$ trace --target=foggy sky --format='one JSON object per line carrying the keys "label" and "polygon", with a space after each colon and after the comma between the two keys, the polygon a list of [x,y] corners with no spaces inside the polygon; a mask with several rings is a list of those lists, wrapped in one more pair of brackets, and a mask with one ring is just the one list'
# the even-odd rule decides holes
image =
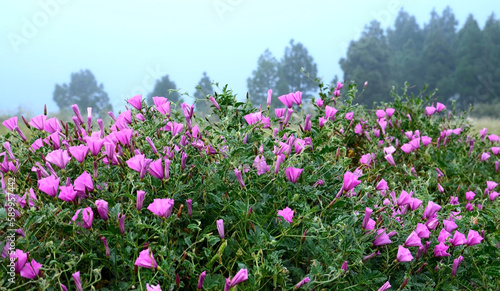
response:
{"label": "foggy sky", "polygon": [[[458,29],[462,27],[468,14],[473,13],[481,28],[492,11],[500,15],[500,4],[484,0],[452,2],[386,0],[344,1],[320,0],[301,1],[227,0],[180,0],[108,1],[43,0],[39,1],[3,1],[0,5],[0,112],[15,113],[19,105],[36,115],[42,114],[45,102],[50,112],[59,111],[52,99],[55,84],[69,83],[71,73],[86,69],[91,70],[99,83],[103,83],[115,111],[123,110],[124,99],[140,93],[145,95],[152,91],[155,80],[167,73],[181,91],[193,95],[195,87],[205,70],[211,79],[223,85],[228,84],[241,99],[247,92],[246,80],[257,67],[257,58],[268,48],[278,60],[282,58],[285,48],[291,39],[303,43],[318,66],[318,75],[329,82],[336,75],[343,77],[338,61],[345,56],[349,42],[359,37],[365,25],[374,19],[379,20],[384,28],[392,26],[400,8],[415,16],[421,27],[428,22],[433,8],[440,14],[448,4],[459,21]],[[184,96],[186,102],[193,102]]]}

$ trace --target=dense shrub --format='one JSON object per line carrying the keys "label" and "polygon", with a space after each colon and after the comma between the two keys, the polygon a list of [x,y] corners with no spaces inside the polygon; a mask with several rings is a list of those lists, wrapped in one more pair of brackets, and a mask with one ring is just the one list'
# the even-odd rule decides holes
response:
{"label": "dense shrub", "polygon": [[100,121],[84,120],[76,106],[72,124],[38,115],[30,120],[31,139],[24,142],[14,117],[2,123],[13,131],[0,137],[4,150],[0,158],[6,206],[0,210],[3,258],[0,270],[0,284],[12,290],[58,290],[63,287],[107,290],[130,289],[151,290],[196,289],[202,276],[204,290],[259,290],[290,289],[341,290],[412,289],[416,290],[495,289],[500,288],[500,247],[498,181],[498,136],[482,131],[480,136],[471,134],[464,118],[457,118],[441,104],[432,105],[433,95],[412,97],[393,93],[394,103],[382,104],[372,111],[356,105],[357,89],[354,84],[329,88],[320,84],[321,91],[316,101],[306,101],[316,108],[313,115],[304,116],[300,91],[279,97],[286,107],[275,112],[255,109],[250,103],[239,102],[227,87],[205,101],[212,104],[215,113],[207,119],[196,118],[192,105],[182,104],[180,112],[163,97],[154,98],[155,106],[148,108],[140,95],[128,100],[132,107],[118,115],[109,129]]}

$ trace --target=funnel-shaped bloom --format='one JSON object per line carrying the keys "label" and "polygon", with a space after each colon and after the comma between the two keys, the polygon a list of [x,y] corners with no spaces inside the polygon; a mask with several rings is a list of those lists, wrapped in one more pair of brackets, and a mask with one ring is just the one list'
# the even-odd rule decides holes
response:
{"label": "funnel-shaped bloom", "polygon": [[479,234],[477,231],[473,230],[470,229],[468,233],[467,240],[467,246],[470,246],[475,245],[480,243],[483,239]]}
{"label": "funnel-shaped bloom", "polygon": [[393,166],[395,166],[395,162],[393,157],[392,154],[387,154],[384,158]]}
{"label": "funnel-shaped bloom", "polygon": [[167,98],[163,97],[152,97],[152,99],[156,108],[161,114],[166,115],[170,115],[170,103],[169,103]]}
{"label": "funnel-shaped bloom", "polygon": [[45,127],[46,117],[45,115],[39,115],[37,116],[32,118],[29,123],[32,126],[41,131],[43,131]]}
{"label": "funnel-shaped bloom", "polygon": [[439,243],[439,244],[435,246],[434,252],[434,256],[437,257],[441,257],[450,256],[450,254],[445,251],[447,251],[449,247],[447,246],[442,242]]}
{"label": "funnel-shaped bloom", "polygon": [[325,118],[328,120],[335,120],[335,116],[338,111],[336,108],[332,107],[327,105],[326,107],[325,105]]}
{"label": "funnel-shaped bloom", "polygon": [[363,229],[367,229],[368,224],[370,220],[370,217],[373,211],[371,208],[366,207],[365,209],[365,213],[364,218],[362,223],[362,227]]}
{"label": "funnel-shaped bloom", "polygon": [[32,259],[32,261],[28,263],[26,263],[22,269],[21,268],[20,275],[23,277],[29,279],[35,279],[40,276],[40,269],[42,266],[43,265],[39,263]]}
{"label": "funnel-shaped bloom", "polygon": [[14,116],[2,122],[2,123],[5,127],[11,131],[15,130],[18,126],[17,120],[18,122],[18,117],[16,116]]}
{"label": "funnel-shaped bloom", "polygon": [[245,188],[245,183],[244,183],[241,171],[237,169],[234,169],[234,172],[237,180],[242,188]]}
{"label": "funnel-shaped bloom", "polygon": [[417,223],[417,226],[416,231],[417,235],[421,238],[429,238],[430,232],[426,225],[421,223]]}
{"label": "funnel-shaped bloom", "polygon": [[121,233],[123,235],[125,231],[125,218],[126,216],[121,214],[120,212],[118,215],[119,223],[120,234]]}
{"label": "funnel-shaped bloom", "polygon": [[347,192],[355,188],[355,187],[361,183],[361,182],[362,181],[358,180],[358,175],[354,173],[347,171],[344,175],[342,190]]}
{"label": "funnel-shaped bloom", "polygon": [[300,281],[300,282],[296,284],[295,288],[298,289],[304,285],[310,282],[310,278],[309,277],[305,277],[305,278]]}
{"label": "funnel-shaped bloom", "polygon": [[449,240],[449,242],[451,242],[454,247],[465,244],[467,241],[467,240],[464,234],[460,233],[459,231],[455,231],[455,233],[452,239]]}
{"label": "funnel-shaped bloom", "polygon": [[216,221],[217,228],[219,235],[221,239],[224,239],[225,234],[224,231],[224,223],[223,219],[220,219]]}
{"label": "funnel-shaped bloom", "polygon": [[379,291],[385,291],[392,287],[389,282],[390,281],[385,282],[378,290]]}
{"label": "funnel-shaped bloom", "polygon": [[456,274],[457,269],[460,264],[463,260],[464,259],[463,256],[460,255],[457,259],[454,259],[453,263],[452,272],[452,276],[455,276]]}
{"label": "funnel-shaped bloom", "polygon": [[398,246],[397,261],[402,262],[408,262],[412,260],[413,258],[410,251],[404,247],[400,245]]}
{"label": "funnel-shaped bloom", "polygon": [[390,189],[389,188],[387,183],[383,178],[376,186],[376,190],[378,191],[382,191]]}
{"label": "funnel-shaped bloom", "polygon": [[[282,210],[279,210],[277,215],[280,216],[282,216],[287,222],[292,223],[294,212],[293,210],[288,207],[286,207]],[[282,220],[279,217],[277,218],[280,220]]]}
{"label": "funnel-shaped bloom", "polygon": [[278,97],[278,98],[286,107],[291,108],[292,108],[294,100],[293,97],[293,93],[288,93],[290,94],[283,95]]}
{"label": "funnel-shaped bloom", "polygon": [[145,191],[139,190],[137,191],[136,208],[139,212],[141,210],[143,206],[143,202],[145,198]]}
{"label": "funnel-shaped bloom", "polygon": [[219,110],[220,110],[220,107],[218,103],[213,96],[210,96],[209,99],[212,104]]}
{"label": "funnel-shaped bloom", "polygon": [[154,214],[161,217],[166,218],[167,218],[171,215],[174,204],[174,200],[169,198],[165,198],[161,199],[154,199],[154,202],[150,204],[147,208],[150,211]]}
{"label": "funnel-shaped bloom", "polygon": [[373,245],[376,246],[384,245],[392,243],[392,242],[387,234],[385,230],[382,230],[377,236],[373,242]]}
{"label": "funnel-shaped bloom", "polygon": [[60,179],[52,175],[45,178],[39,179],[38,182],[38,188],[43,192],[49,195],[49,196],[56,197],[59,186]]}
{"label": "funnel-shaped bloom", "polygon": [[473,200],[476,194],[474,192],[470,191],[466,192],[466,199],[469,201]]}
{"label": "funnel-shaped bloom", "polygon": [[49,162],[57,166],[61,169],[65,169],[65,168],[67,164],[70,160],[71,158],[66,150],[59,149],[51,152],[47,154],[46,159]]}
{"label": "funnel-shaped bloom", "polygon": [[15,273],[19,273],[23,268],[27,261],[28,255],[29,254],[24,252],[24,251],[17,249],[16,248],[15,252],[11,252],[10,255],[10,261],[15,263],[14,265]]}
{"label": "funnel-shaped bloom", "polygon": [[162,163],[162,158],[159,159],[154,161],[149,164],[148,172],[154,177],[161,180],[164,178],[164,169]]}
{"label": "funnel-shaped bloom", "polygon": [[353,112],[349,112],[345,115],[345,119],[349,121],[351,121],[353,118],[354,113]]}
{"label": "funnel-shaped bloom", "polygon": [[92,227],[93,219],[94,214],[93,213],[92,209],[89,207],[86,208],[82,209],[78,209],[75,214],[72,218],[72,220],[76,222],[80,213],[82,213],[83,222],[79,222],[76,224],[85,228],[89,229]]}
{"label": "funnel-shaped bloom", "polygon": [[261,112],[254,112],[256,113],[251,113],[244,116],[244,118],[249,125],[255,124],[261,121],[262,117]]}
{"label": "funnel-shaped bloom", "polygon": [[404,246],[409,247],[418,247],[422,246],[421,239],[416,231],[411,231],[413,232],[409,235],[404,244]]}
{"label": "funnel-shaped bloom", "polygon": [[158,266],[153,256],[148,247],[148,249],[141,251],[138,258],[136,260],[134,264],[134,265],[145,268],[154,268],[154,269],[158,268]]}
{"label": "funnel-shaped bloom", "polygon": [[161,288],[162,287],[158,284],[159,285],[149,285],[149,283],[147,283],[146,286],[147,287],[147,291],[162,291]]}
{"label": "funnel-shaped bloom", "polygon": [[248,276],[247,269],[240,269],[232,279],[230,279],[229,286],[231,288],[244,281],[248,279]]}
{"label": "funnel-shaped bloom", "polygon": [[444,219],[443,222],[445,230],[451,233],[452,232],[459,227],[457,225],[453,220],[448,220]]}
{"label": "funnel-shaped bloom", "polygon": [[428,219],[434,216],[441,208],[441,206],[431,201],[429,201],[427,206],[423,214],[423,219]]}
{"label": "funnel-shaped bloom", "polygon": [[94,187],[91,175],[86,171],[84,171],[80,176],[75,179],[74,184],[74,188],[77,192],[78,197],[87,197],[86,192],[90,192],[94,191]]}
{"label": "funnel-shaped bloom", "polygon": [[101,238],[100,238],[104,245],[105,249],[106,256],[109,257],[111,253],[110,252],[110,251],[107,240],[103,235]]}
{"label": "funnel-shaped bloom", "polygon": [[144,154],[139,154],[135,156],[126,161],[127,165],[132,169],[140,173],[140,178],[143,179],[152,160],[150,159],[146,159]]}
{"label": "funnel-shaped bloom", "polygon": [[431,116],[436,112],[436,107],[432,106],[428,107],[426,107],[425,110],[425,114],[430,117]]}
{"label": "funnel-shaped bloom", "polygon": [[69,153],[80,163],[82,163],[86,157],[88,153],[89,149],[87,146],[83,145],[78,145],[80,146],[75,146],[69,147]]}
{"label": "funnel-shaped bloom", "polygon": [[87,136],[84,138],[86,142],[89,149],[93,156],[97,156],[101,150],[105,140],[96,135],[91,135],[93,136]]}
{"label": "funnel-shaped bloom", "polygon": [[100,199],[95,201],[95,204],[97,208],[97,210],[102,219],[106,221],[108,220],[108,202],[102,199]]}
{"label": "funnel-shaped bloom", "polygon": [[204,271],[200,274],[197,286],[197,289],[201,290],[203,287],[203,283],[206,276],[206,271]]}
{"label": "funnel-shaped bloom", "polygon": [[285,170],[285,174],[288,180],[293,183],[295,184],[297,181],[303,170],[303,169],[290,167]]}
{"label": "funnel-shaped bloom", "polygon": [[128,103],[135,108],[140,111],[142,108],[142,94],[138,95],[136,95],[131,98],[127,100]]}
{"label": "funnel-shaped bloom", "polygon": [[61,186],[59,187],[60,191],[58,198],[64,201],[70,202],[74,200],[76,196],[77,192],[74,190],[73,185],[68,185],[70,186]]}
{"label": "funnel-shaped bloom", "polygon": [[447,241],[446,240],[451,236],[451,232],[450,234],[444,227],[440,232],[438,237],[438,241],[443,243]]}

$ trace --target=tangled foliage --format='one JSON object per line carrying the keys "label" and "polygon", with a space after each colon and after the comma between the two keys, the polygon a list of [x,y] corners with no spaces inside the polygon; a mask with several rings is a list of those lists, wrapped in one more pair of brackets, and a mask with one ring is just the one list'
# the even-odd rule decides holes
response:
{"label": "tangled foliage", "polygon": [[26,141],[15,117],[3,122],[12,132],[0,137],[4,150],[0,157],[5,208],[1,208],[2,257],[0,284],[12,290],[58,290],[62,287],[107,290],[178,290],[228,290],[290,290],[296,288],[323,290],[388,290],[407,290],[498,289],[500,285],[500,210],[498,194],[498,136],[481,131],[480,135],[471,133],[463,118],[457,118],[441,104],[429,106],[435,95],[406,96],[392,93],[395,101],[370,110],[355,104],[358,92],[356,84],[329,86],[320,85],[320,94],[308,106],[315,109],[311,116],[304,113],[300,91],[279,97],[287,108],[272,111],[255,109],[249,102],[239,102],[226,86],[219,93],[196,102],[212,102],[213,115],[205,119],[196,118],[192,105],[182,104],[182,111],[173,110],[175,105],[161,97],[153,98],[155,105],[150,107],[138,95],[128,101],[133,108],[121,113],[109,128],[89,117],[85,121],[75,105],[73,123],[65,123],[39,115],[30,121],[31,139]]}

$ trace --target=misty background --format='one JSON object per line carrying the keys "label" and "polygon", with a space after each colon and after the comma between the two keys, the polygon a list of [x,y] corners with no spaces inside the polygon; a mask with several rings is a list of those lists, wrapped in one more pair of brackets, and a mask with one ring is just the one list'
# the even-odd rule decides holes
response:
{"label": "misty background", "polygon": [[[138,2],[108,1],[41,0],[3,3],[0,12],[0,83],[1,93],[0,114],[41,115],[45,103],[50,112],[59,112],[59,105],[71,102],[65,84],[70,85],[71,78],[84,77],[95,78],[98,96],[107,96],[108,104],[103,104],[103,111],[110,107],[116,113],[124,108],[125,100],[140,93],[145,98],[154,91],[156,83],[174,84],[179,91],[194,97],[197,85],[213,81],[229,85],[242,101],[250,90],[253,98],[262,93],[264,84],[252,84],[259,72],[275,81],[267,84],[274,85],[274,97],[288,90],[301,89],[313,96],[315,91],[292,83],[301,74],[285,77],[279,74],[286,64],[287,50],[290,64],[298,60],[303,62],[326,83],[355,80],[359,85],[368,80],[368,89],[374,90],[366,102],[369,107],[373,101],[387,100],[391,86],[401,87],[406,80],[418,91],[427,82],[431,89],[438,87],[444,101],[457,100],[471,102],[478,98],[483,102],[497,102],[500,89],[500,72],[487,54],[498,56],[500,47],[491,45],[474,48],[472,44],[485,44],[483,31],[488,20],[497,26],[500,13],[500,4],[483,0],[470,2],[434,1],[326,1],[196,0],[177,1],[153,0]],[[470,24],[470,39],[464,44],[466,53],[460,52],[459,46],[460,32],[466,23]],[[466,84],[455,78],[462,58],[466,74],[460,76],[471,81]],[[421,57],[411,54],[423,54],[426,40],[428,53],[434,52],[436,56],[426,55],[428,64],[422,63]],[[433,34],[436,44],[429,43],[429,31],[444,31],[445,35]],[[259,61],[267,57],[271,64],[260,70]],[[396,29],[397,19],[406,21],[400,30]],[[276,61],[275,76],[264,74],[273,71],[273,57]],[[190,96],[178,96],[188,103],[194,103]],[[467,87],[473,91],[457,96],[455,91],[466,92]],[[437,64],[441,65],[431,70],[428,66]],[[480,33],[473,28],[476,21]]]}

